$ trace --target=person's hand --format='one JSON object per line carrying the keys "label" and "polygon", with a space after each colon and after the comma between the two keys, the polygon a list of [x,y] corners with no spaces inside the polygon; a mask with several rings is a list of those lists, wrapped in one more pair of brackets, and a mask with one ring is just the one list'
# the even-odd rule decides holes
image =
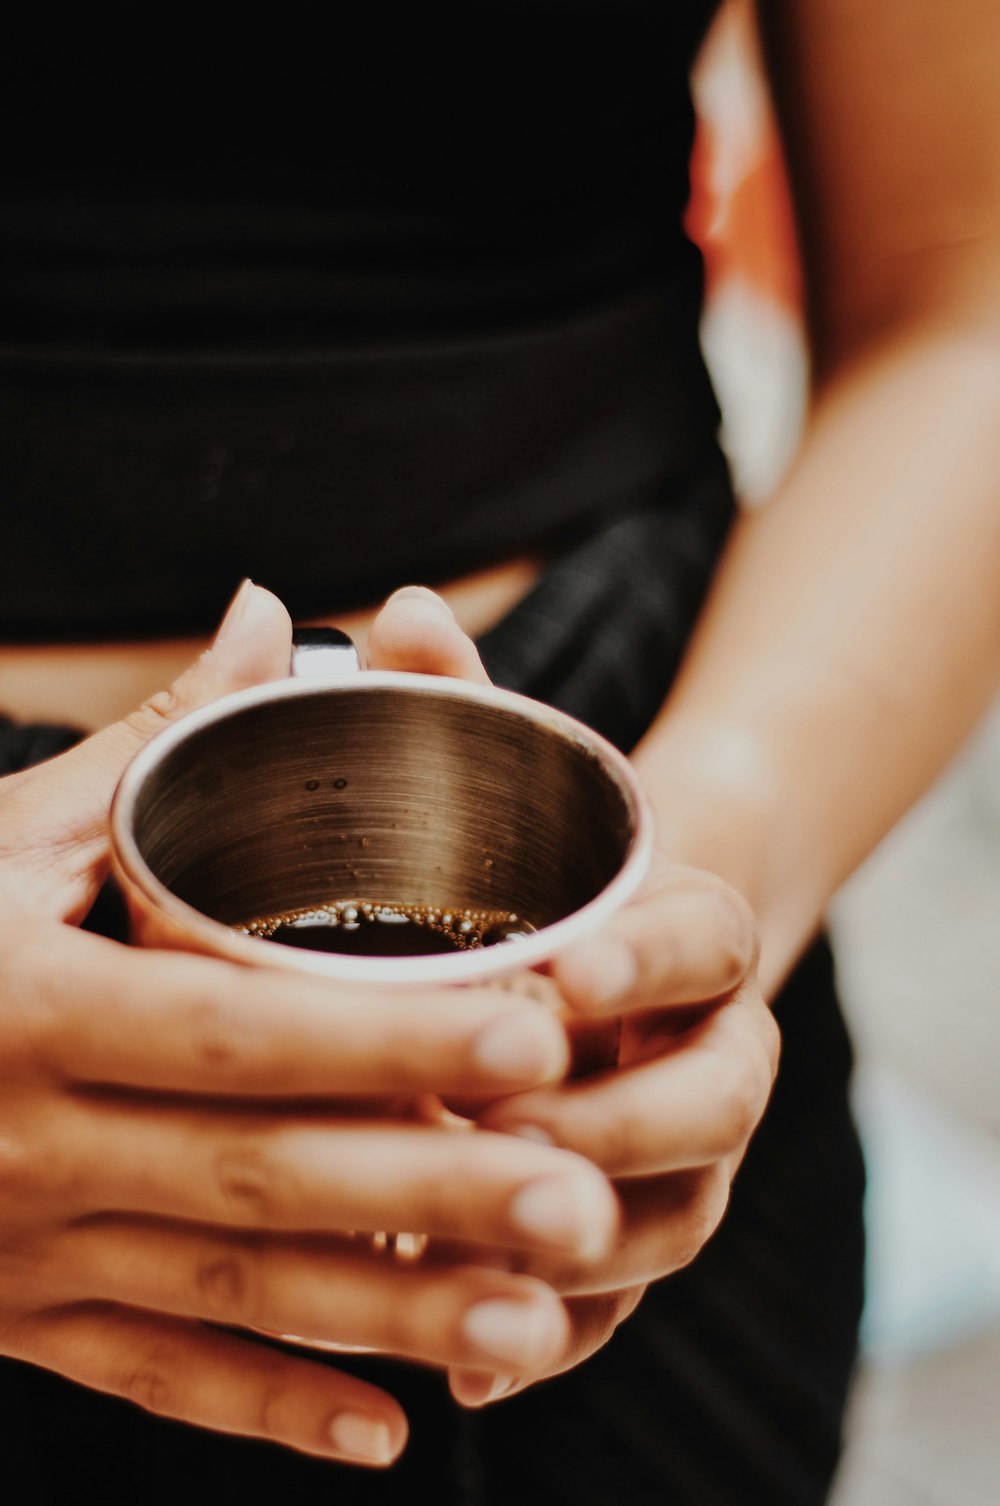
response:
{"label": "person's hand", "polygon": [[[547,1375],[571,1368],[599,1348],[634,1309],[649,1282],[688,1265],[716,1229],[727,1207],[730,1185],[769,1097],[778,1061],[778,1030],[757,986],[755,929],[748,908],[728,885],[711,874],[672,863],[660,852],[642,892],[593,939],[555,960],[551,972],[579,1025],[578,1067],[569,1082],[512,1096],[480,1116],[480,1124],[584,1154],[613,1180],[624,1212],[619,1237],[607,1259],[585,1268],[581,1262],[519,1256],[513,1268],[539,1276],[567,1297],[572,1320],[570,1343]],[[500,1373],[487,1390],[481,1373],[461,1369],[451,1375],[455,1397],[472,1405],[513,1393],[541,1376]]]}
{"label": "person's hand", "polygon": [[168,1416],[353,1462],[385,1465],[401,1450],[407,1425],[396,1402],[371,1385],[228,1330],[259,1329],[404,1353],[437,1365],[538,1372],[565,1354],[570,1329],[565,1306],[551,1289],[533,1276],[466,1262],[394,1264],[347,1231],[399,1227],[528,1252],[600,1257],[613,1239],[617,1204],[605,1179],[580,1157],[501,1134],[466,1134],[366,1117],[364,1104],[434,1090],[496,1098],[558,1078],[568,1063],[567,1039],[559,1022],[525,1002],[486,988],[365,998],[365,1008],[325,981],[179,953],[143,952],[77,929],[107,869],[106,815],[113,786],[130,755],[165,722],[226,691],[288,673],[291,624],[276,598],[249,584],[233,603],[212,649],[177,682],[131,717],[48,763],[0,782],[0,1350]]}
{"label": "person's hand", "polygon": [[[516,1253],[515,1268],[538,1276],[567,1296],[572,1328],[556,1360],[531,1372],[453,1366],[450,1385],[457,1399],[471,1406],[512,1394],[546,1375],[571,1368],[599,1348],[637,1305],[648,1283],[689,1263],[714,1231],[725,1211],[731,1182],[768,1099],[778,1062],[778,1030],[756,980],[756,930],[750,908],[728,884],[711,874],[677,864],[660,852],[639,895],[591,939],[556,959],[550,968],[574,1023],[574,1070],[570,1081],[506,1097],[478,1116],[480,1125],[583,1154],[613,1179],[624,1211],[619,1235],[607,1258],[594,1264]],[[372,645],[383,665],[402,665],[484,681],[487,677],[474,648],[432,593],[413,592],[392,603],[373,628]]]}

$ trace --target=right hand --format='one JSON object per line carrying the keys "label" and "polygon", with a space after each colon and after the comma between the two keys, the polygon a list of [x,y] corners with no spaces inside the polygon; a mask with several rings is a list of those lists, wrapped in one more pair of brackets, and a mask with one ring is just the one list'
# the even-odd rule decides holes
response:
{"label": "right hand", "polygon": [[376,1257],[352,1229],[397,1228],[550,1256],[599,1257],[613,1240],[617,1211],[610,1185],[587,1161],[566,1151],[491,1132],[463,1133],[376,1117],[378,1101],[428,1092],[497,1098],[559,1078],[568,1062],[564,1030],[549,1013],[497,990],[471,988],[368,997],[362,1010],[350,994],[321,980],[185,954],[138,951],[77,929],[107,869],[106,816],[113,787],[132,753],[165,722],[225,692],[287,673],[291,628],[277,599],[249,585],[234,602],[213,646],[179,681],[133,716],[44,765],[0,781],[0,1351],[174,1418],[357,1463],[388,1464],[404,1446],[406,1422],[395,1400],[370,1384],[215,1326],[257,1329],[385,1350],[439,1365],[537,1372],[563,1352],[569,1331],[565,1307],[547,1284],[503,1269],[429,1261],[404,1266]]}

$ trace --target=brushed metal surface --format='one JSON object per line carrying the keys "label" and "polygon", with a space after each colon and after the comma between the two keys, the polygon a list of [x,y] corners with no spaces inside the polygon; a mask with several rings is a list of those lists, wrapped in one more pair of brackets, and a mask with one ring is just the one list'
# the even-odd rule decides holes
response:
{"label": "brushed metal surface", "polygon": [[340,688],[249,704],[178,739],[147,773],[135,800],[131,827],[140,856],[156,878],[184,902],[227,926],[267,913],[356,896],[444,906],[507,908],[541,928],[573,913],[594,898],[619,872],[634,833],[634,809],[618,778],[588,743],[572,736],[558,720],[531,719],[507,706],[419,688],[365,684],[363,675]]}

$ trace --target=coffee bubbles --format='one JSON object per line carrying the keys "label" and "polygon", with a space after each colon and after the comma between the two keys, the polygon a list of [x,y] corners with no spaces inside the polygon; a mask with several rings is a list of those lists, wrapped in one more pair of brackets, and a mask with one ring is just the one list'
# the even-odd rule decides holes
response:
{"label": "coffee bubbles", "polygon": [[354,898],[255,917],[233,927],[238,933],[306,950],[381,957],[423,956],[475,950],[528,936],[537,928],[516,914],[506,910],[461,908]]}

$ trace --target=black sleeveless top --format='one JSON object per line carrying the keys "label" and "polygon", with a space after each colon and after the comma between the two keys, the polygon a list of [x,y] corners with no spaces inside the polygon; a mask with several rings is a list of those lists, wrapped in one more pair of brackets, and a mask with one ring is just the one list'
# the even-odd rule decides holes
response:
{"label": "black sleeveless top", "polygon": [[440,579],[528,549],[560,547],[628,497],[659,495],[711,448],[718,417],[696,345],[701,263],[681,231],[693,123],[686,78],[714,0],[471,0],[432,7],[370,3],[324,11],[291,2],[259,17],[206,6],[194,17],[125,8],[22,20],[8,34],[1,79],[8,146],[2,194],[0,316],[0,642],[160,633],[206,628],[244,572],[273,586],[299,614],[367,601],[406,578]]}

